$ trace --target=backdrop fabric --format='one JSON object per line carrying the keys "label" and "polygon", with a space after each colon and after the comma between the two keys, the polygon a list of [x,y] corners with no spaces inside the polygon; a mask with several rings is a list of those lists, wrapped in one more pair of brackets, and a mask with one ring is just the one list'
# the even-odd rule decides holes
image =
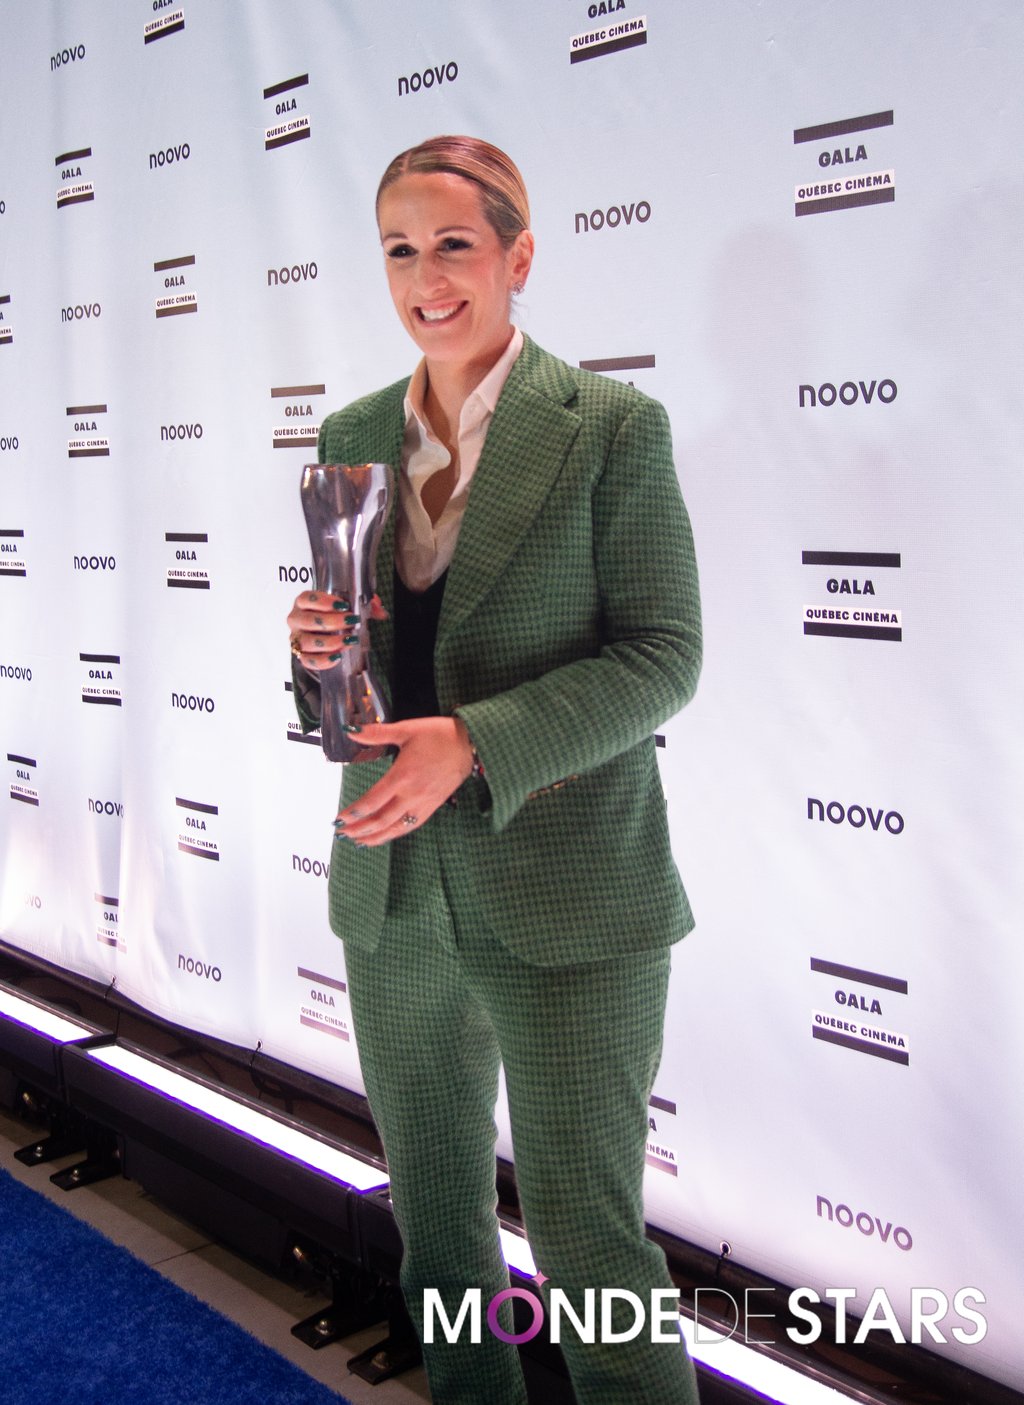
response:
{"label": "backdrop fabric", "polygon": [[[0,101],[0,721],[7,781],[0,817],[0,931],[6,941],[117,988],[161,1016],[362,1090],[340,946],[326,925],[326,877],[339,772],[294,722],[283,615],[312,572],[297,487],[323,415],[411,370],[416,356],[389,304],[372,213],[376,180],[394,153],[440,131],[471,131],[511,151],[530,189],[539,254],[516,316],[531,337],[568,360],[632,382],[667,404],[702,573],[708,655],[697,700],[658,738],[675,850],[699,926],[675,951],[665,1051],[652,1108],[646,1196],[651,1223],[795,1286],[846,1293],[851,1311],[1009,1385],[1024,1385],[1019,1299],[1021,1121],[1022,699],[1018,596],[1022,519],[1021,6],[1008,0],[950,3],[616,0],[249,4],[3,2]],[[504,1109],[498,1149],[511,1153]]]}

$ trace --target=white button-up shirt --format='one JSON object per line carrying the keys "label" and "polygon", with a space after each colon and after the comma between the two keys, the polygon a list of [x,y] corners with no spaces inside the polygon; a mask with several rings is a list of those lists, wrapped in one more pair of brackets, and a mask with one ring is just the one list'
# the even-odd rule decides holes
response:
{"label": "white button-up shirt", "polygon": [[427,385],[426,362],[421,360],[413,375],[404,402],[406,423],[399,480],[399,514],[396,529],[396,561],[401,578],[410,589],[423,592],[449,567],[467,503],[470,486],[501,391],[523,346],[523,333],[516,327],[504,353],[466,400],[460,415],[458,434],[459,474],[451,494],[435,525],[421,501],[424,485],[433,474],[451,465],[451,455],[434,433],[427,418],[424,401]]}

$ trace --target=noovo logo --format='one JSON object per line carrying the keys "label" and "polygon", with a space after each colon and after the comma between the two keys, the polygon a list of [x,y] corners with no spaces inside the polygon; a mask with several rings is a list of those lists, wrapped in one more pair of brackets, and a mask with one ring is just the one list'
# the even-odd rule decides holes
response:
{"label": "noovo logo", "polygon": [[589,215],[584,212],[575,212],[575,234],[601,230],[603,228],[614,229],[622,224],[631,225],[634,219],[639,223],[646,223],[651,217],[652,209],[647,199],[628,204],[612,205],[605,210],[595,209]]}
{"label": "noovo logo", "polygon": [[162,442],[198,439],[203,438],[203,426],[200,421],[187,424],[169,425],[160,425],[160,438]]}
{"label": "noovo logo", "polygon": [[171,704],[173,708],[195,712],[202,712],[213,713],[215,709],[215,702],[211,697],[180,693],[171,691]]}
{"label": "noovo logo", "polygon": [[313,570],[309,565],[300,567],[279,565],[278,569],[280,582],[312,584],[314,579]]}
{"label": "noovo logo", "polygon": [[181,160],[188,160],[191,155],[189,142],[185,142],[179,145],[174,145],[162,150],[149,154],[149,169],[157,169]]}
{"label": "noovo logo", "polygon": [[862,380],[842,382],[838,387],[833,383],[825,382],[816,388],[810,384],[801,384],[798,389],[799,407],[830,407],[838,402],[847,406],[862,402],[869,405],[876,397],[882,404],[890,404],[897,398],[898,387],[890,377],[880,381],[872,380],[866,383]]}
{"label": "noovo logo", "polygon": [[0,451],[17,450],[19,447],[19,441],[17,436],[0,436]]}
{"label": "noovo logo", "polygon": [[306,874],[327,878],[330,871],[330,863],[317,859],[312,860],[307,857],[292,853],[292,869]]}
{"label": "noovo logo", "polygon": [[18,665],[12,665],[0,664],[0,679],[8,679],[22,681],[32,681],[32,672],[31,668]]}
{"label": "noovo logo", "polygon": [[891,1237],[894,1244],[904,1252],[909,1252],[913,1246],[913,1240],[910,1231],[902,1226],[893,1227],[892,1222],[888,1221],[883,1225],[880,1218],[863,1211],[854,1213],[847,1205],[840,1203],[834,1207],[828,1198],[819,1194],[817,1198],[817,1217],[822,1218],[826,1215],[829,1222],[838,1224],[845,1229],[855,1225],[859,1232],[866,1237],[878,1236],[882,1243],[887,1243]]}
{"label": "noovo logo", "polygon": [[267,282],[268,286],[311,280],[315,280],[318,276],[318,267],[315,261],[289,266],[284,266],[276,270],[271,268],[267,270]]}
{"label": "noovo logo", "polygon": [[87,320],[100,317],[102,309],[98,301],[91,304],[67,306],[61,309],[61,319],[64,324],[74,321]]}
{"label": "noovo logo", "polygon": [[871,807],[854,804],[844,807],[840,802],[832,801],[825,804],[821,800],[809,797],[807,801],[807,820],[817,819],[822,823],[826,818],[834,825],[840,825],[845,822],[856,828],[861,828],[868,824],[877,833],[882,825],[891,835],[900,835],[904,830],[905,822],[901,814],[893,810],[885,811],[880,807],[876,810]]}
{"label": "noovo logo", "polygon": [[178,953],[178,969],[205,979],[219,983],[222,979],[222,972],[219,967],[195,958]]}
{"label": "noovo logo", "polygon": [[439,86],[445,82],[454,82],[458,76],[458,64],[450,60],[447,64],[428,68],[421,73],[414,73],[408,77],[400,76],[398,80],[398,95],[403,95],[434,87],[435,83]]}
{"label": "noovo logo", "polygon": [[84,43],[80,43],[72,48],[66,48],[50,58],[51,71],[55,71],[65,65],[84,59],[86,55],[86,49]]}
{"label": "noovo logo", "polygon": [[75,570],[108,570],[112,571],[116,569],[116,558],[112,555],[74,555],[73,560]]}
{"label": "noovo logo", "polygon": [[115,817],[123,819],[123,802],[104,801],[88,798],[87,804],[90,813]]}

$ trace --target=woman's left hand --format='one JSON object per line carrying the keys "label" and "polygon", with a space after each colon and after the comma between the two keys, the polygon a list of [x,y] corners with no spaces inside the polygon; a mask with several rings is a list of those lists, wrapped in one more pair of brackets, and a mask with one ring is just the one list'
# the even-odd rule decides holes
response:
{"label": "woman's left hand", "polygon": [[355,742],[369,746],[393,745],[399,753],[385,776],[356,801],[340,812],[335,822],[335,833],[360,845],[378,846],[409,833],[423,824],[471,773],[474,759],[468,732],[461,719],[453,717],[424,717],[386,724],[367,725],[350,735]]}

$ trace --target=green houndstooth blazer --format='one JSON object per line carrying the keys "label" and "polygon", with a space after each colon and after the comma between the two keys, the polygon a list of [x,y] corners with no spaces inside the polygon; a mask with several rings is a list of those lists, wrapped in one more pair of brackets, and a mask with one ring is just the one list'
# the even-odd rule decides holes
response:
{"label": "green houndstooth blazer", "polygon": [[[486,783],[472,777],[458,790],[455,817],[483,912],[498,938],[523,958],[542,965],[570,964],[668,945],[690,930],[693,918],[671,854],[653,732],[692,697],[701,659],[700,607],[691,529],[674,470],[668,419],[660,403],[614,380],[573,368],[527,339],[499,399],[476,472],[447,581],[436,641],[435,680],[441,710],[464,719],[485,770]],[[361,850],[340,839],[333,847],[329,885],[330,925],[343,939],[371,948],[379,941],[387,900],[392,845]],[[319,435],[319,461],[401,463],[406,379],[327,417]],[[395,514],[391,514],[379,547],[377,578],[384,607],[391,610]],[[345,766],[342,793],[346,805],[369,788],[390,762]],[[391,672],[393,633],[389,620],[371,624],[376,676],[386,684]],[[297,681],[295,695],[304,729],[318,722]]]}

